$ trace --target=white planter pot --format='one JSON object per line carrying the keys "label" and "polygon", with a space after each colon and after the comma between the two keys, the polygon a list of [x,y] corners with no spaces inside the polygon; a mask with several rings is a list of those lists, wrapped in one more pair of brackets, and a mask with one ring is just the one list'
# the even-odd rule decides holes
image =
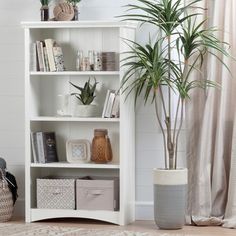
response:
{"label": "white planter pot", "polygon": [[182,228],[185,223],[185,218],[187,195],[187,169],[170,170],[160,169],[153,169],[154,185],[154,215],[155,221],[158,227],[162,229],[178,229]]}
{"label": "white planter pot", "polygon": [[96,111],[97,105],[91,104],[89,105],[76,105],[75,110],[75,116],[80,117],[92,117],[96,116]]}

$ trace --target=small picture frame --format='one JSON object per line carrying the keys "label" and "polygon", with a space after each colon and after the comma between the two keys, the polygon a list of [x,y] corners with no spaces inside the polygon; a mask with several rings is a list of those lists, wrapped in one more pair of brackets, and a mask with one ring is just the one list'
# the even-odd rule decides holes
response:
{"label": "small picture frame", "polygon": [[90,144],[89,140],[81,139],[77,139],[73,140],[69,140],[66,142],[66,146],[67,162],[72,163],[86,163],[90,162],[91,156]]}

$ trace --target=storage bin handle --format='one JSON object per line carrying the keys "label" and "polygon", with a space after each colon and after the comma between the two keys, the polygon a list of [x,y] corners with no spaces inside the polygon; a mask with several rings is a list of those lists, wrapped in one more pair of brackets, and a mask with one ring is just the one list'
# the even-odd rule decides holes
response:
{"label": "storage bin handle", "polygon": [[103,191],[101,190],[89,190],[91,191],[87,191],[87,195],[102,195]]}
{"label": "storage bin handle", "polygon": [[62,194],[60,193],[62,192],[58,189],[55,189],[53,193],[51,194],[56,195]]}

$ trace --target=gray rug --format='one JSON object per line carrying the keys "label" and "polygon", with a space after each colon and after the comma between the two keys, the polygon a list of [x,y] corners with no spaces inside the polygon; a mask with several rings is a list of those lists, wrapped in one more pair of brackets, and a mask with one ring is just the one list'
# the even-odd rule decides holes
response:
{"label": "gray rug", "polygon": [[0,223],[0,236],[147,236],[151,235],[147,233],[135,232],[128,231],[108,230],[103,230],[97,229],[99,230],[91,229],[92,230],[87,229],[83,229],[75,227],[67,227],[51,226],[39,224],[18,224],[4,223]]}

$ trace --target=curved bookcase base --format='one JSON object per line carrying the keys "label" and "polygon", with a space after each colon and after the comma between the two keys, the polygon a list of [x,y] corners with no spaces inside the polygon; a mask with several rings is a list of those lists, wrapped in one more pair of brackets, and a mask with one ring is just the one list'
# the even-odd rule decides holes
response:
{"label": "curved bookcase base", "polygon": [[90,219],[99,220],[115,224],[121,225],[120,221],[120,217],[119,211],[96,211],[78,210],[74,210],[54,209],[31,209],[31,222],[49,219],[62,218],[83,218]]}

